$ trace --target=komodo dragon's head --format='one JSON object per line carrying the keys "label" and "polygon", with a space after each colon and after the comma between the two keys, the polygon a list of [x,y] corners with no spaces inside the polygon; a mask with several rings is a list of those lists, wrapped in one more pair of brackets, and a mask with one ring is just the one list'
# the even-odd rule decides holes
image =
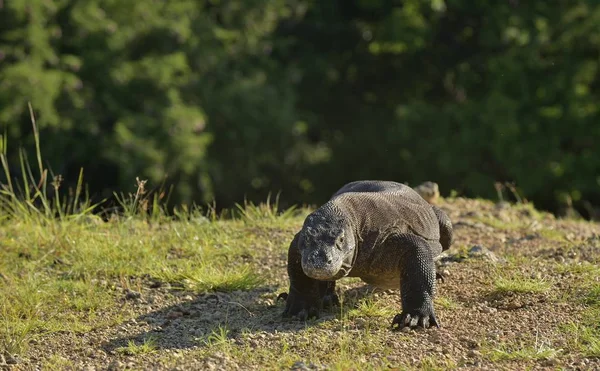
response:
{"label": "komodo dragon's head", "polygon": [[347,275],[352,267],[356,246],[354,235],[347,220],[336,213],[317,211],[306,217],[300,236],[298,247],[301,257],[301,265],[304,272],[310,278],[321,280],[335,280]]}

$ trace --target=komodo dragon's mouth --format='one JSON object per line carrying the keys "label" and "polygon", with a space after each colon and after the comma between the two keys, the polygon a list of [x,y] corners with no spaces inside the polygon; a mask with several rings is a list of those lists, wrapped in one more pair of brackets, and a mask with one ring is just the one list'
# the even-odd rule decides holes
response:
{"label": "komodo dragon's mouth", "polygon": [[[329,281],[333,281],[345,277],[349,274],[353,267],[356,259],[357,253],[357,249],[354,249],[354,253],[343,260],[340,269],[334,274],[329,277],[325,278],[321,278],[313,277],[312,278]],[[306,274],[310,276],[310,274]]]}

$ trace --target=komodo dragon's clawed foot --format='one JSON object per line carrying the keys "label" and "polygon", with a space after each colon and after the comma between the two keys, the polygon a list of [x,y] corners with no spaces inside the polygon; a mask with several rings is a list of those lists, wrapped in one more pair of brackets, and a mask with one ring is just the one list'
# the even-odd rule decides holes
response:
{"label": "komodo dragon's clawed foot", "polygon": [[418,313],[421,311],[415,311],[407,312],[403,311],[403,312],[395,316],[392,322],[392,330],[401,330],[407,327],[411,328],[420,327],[425,328],[434,327],[439,328],[440,326],[438,321],[435,315],[432,310],[429,314],[422,313]]}
{"label": "komodo dragon's clawed foot", "polygon": [[295,318],[301,321],[307,320],[311,318],[318,318],[322,307],[321,303],[317,300],[308,300],[301,295],[293,292],[289,293],[286,298],[286,306],[284,311],[281,316],[284,318]]}

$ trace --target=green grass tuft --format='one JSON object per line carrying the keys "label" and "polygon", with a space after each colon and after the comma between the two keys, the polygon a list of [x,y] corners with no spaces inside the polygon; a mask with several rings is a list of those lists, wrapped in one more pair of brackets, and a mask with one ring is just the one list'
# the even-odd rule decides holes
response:
{"label": "green grass tuft", "polygon": [[155,352],[157,348],[156,343],[156,337],[149,336],[143,340],[141,344],[136,344],[136,342],[132,340],[128,341],[127,346],[117,348],[116,351],[122,354],[133,356],[145,354],[149,354]]}
{"label": "green grass tuft", "polygon": [[516,293],[545,293],[552,287],[551,283],[546,281],[515,276],[510,278],[501,277],[494,280],[494,292],[499,294]]}
{"label": "green grass tuft", "polygon": [[47,370],[56,370],[56,371],[68,369],[74,369],[73,362],[59,355],[51,355],[48,359],[44,361],[42,369]]}
{"label": "green grass tuft", "polygon": [[563,331],[570,335],[569,338],[570,347],[581,353],[586,357],[600,357],[600,330],[597,326],[598,315],[600,315],[600,310],[594,310],[587,313],[584,323],[570,323],[562,326]]}
{"label": "green grass tuft", "polygon": [[202,264],[197,267],[185,262],[182,266],[172,266],[164,267],[159,271],[151,272],[152,276],[162,281],[172,283],[181,283],[186,289],[199,292],[210,291],[221,291],[226,292],[238,290],[251,290],[261,285],[264,281],[262,277],[254,270],[250,266],[234,267],[218,267]]}
{"label": "green grass tuft", "polygon": [[230,331],[226,326],[222,326],[220,325],[210,331],[212,332],[203,338],[198,339],[202,344],[208,347],[221,346],[229,342],[229,335]]}
{"label": "green grass tuft", "polygon": [[461,306],[460,304],[450,298],[437,296],[434,300],[434,304],[448,310],[456,310],[460,308]]}
{"label": "green grass tuft", "polygon": [[235,216],[239,216],[241,220],[248,224],[252,224],[292,218],[297,214],[297,210],[296,205],[280,212],[279,201],[279,194],[275,199],[274,203],[271,202],[271,195],[269,194],[265,203],[257,204],[245,201],[243,205],[236,204],[236,211]]}
{"label": "green grass tuft", "polygon": [[423,359],[422,359],[419,365],[418,369],[426,371],[440,371],[457,369],[458,367],[457,363],[450,359],[446,359],[435,356],[429,356]]}
{"label": "green grass tuft", "polygon": [[369,297],[360,300],[354,308],[350,310],[345,313],[345,317],[349,319],[362,317],[367,318],[388,317],[393,316],[397,313],[393,308],[386,305],[381,301]]}
{"label": "green grass tuft", "polygon": [[600,306],[600,285],[599,283],[595,283],[590,287],[589,288],[586,295],[585,294],[584,302],[589,305]]}
{"label": "green grass tuft", "polygon": [[563,351],[560,349],[556,349],[543,345],[530,346],[516,347],[511,345],[503,344],[503,345],[490,351],[486,352],[487,357],[492,361],[496,362],[497,361],[534,360],[542,360],[551,359],[556,357]]}

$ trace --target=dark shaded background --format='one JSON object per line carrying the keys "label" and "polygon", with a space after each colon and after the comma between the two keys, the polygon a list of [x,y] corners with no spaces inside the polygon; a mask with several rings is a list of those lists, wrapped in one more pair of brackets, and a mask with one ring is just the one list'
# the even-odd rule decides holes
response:
{"label": "dark shaded background", "polygon": [[18,177],[18,147],[34,148],[27,104],[31,100],[40,126],[44,158],[55,172],[74,184],[82,166],[92,195],[109,198],[113,191],[135,191],[135,176],[148,180],[148,187],[173,186],[172,203],[203,203],[215,200],[218,207],[228,207],[243,200],[264,201],[269,193],[281,192],[282,205],[322,202],[345,182],[358,179],[389,179],[414,184],[427,180],[437,181],[446,196],[452,189],[462,195],[497,198],[494,182],[514,182],[520,194],[540,207],[558,212],[571,201],[587,217],[600,203],[600,159],[597,142],[600,137],[600,6],[596,1],[350,0],[325,1],[293,0],[131,1],[109,0],[67,0],[45,1],[13,0],[0,2],[0,124],[8,138],[8,155]]}

